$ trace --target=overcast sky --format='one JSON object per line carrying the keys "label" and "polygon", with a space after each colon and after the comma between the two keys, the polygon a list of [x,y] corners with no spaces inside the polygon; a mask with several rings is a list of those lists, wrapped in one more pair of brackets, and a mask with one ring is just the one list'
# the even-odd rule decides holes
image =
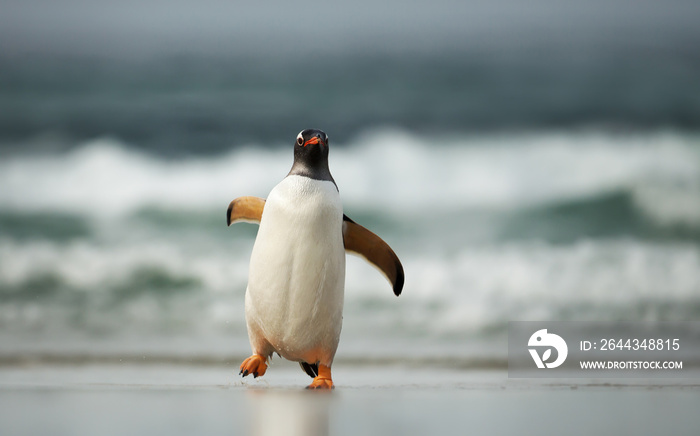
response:
{"label": "overcast sky", "polygon": [[700,2],[693,0],[584,0],[469,0],[397,1],[357,0],[343,4],[308,0],[300,2],[282,1],[239,2],[222,0],[185,1],[181,0],[0,0],[0,48],[4,54],[44,51],[55,52],[83,52],[148,53],[154,51],[208,51],[212,52],[321,49],[332,50],[338,47],[376,48],[389,50],[416,47],[429,50],[433,44],[462,45],[564,38],[611,40],[686,40],[693,39],[699,35]]}

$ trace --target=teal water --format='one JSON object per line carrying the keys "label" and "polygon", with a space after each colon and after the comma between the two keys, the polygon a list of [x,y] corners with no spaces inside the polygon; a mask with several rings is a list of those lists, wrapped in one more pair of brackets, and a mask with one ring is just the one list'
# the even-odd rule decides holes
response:
{"label": "teal water", "polygon": [[[696,4],[682,0],[628,5],[618,0],[569,3],[541,0],[528,5],[506,0],[497,2],[432,2],[407,8],[394,3],[319,7],[311,3],[275,6],[174,3],[168,13],[149,1],[129,5],[73,2],[37,9],[21,2],[5,7],[0,17],[0,255],[0,349],[5,353],[36,352],[136,356],[145,349],[169,355],[237,356],[248,350],[242,307],[249,255],[257,229],[252,224],[224,225],[227,203],[241,195],[265,196],[290,169],[292,141],[303,128],[323,128],[331,137],[330,163],[347,215],[379,234],[398,252],[407,273],[404,295],[396,299],[382,276],[355,257],[348,262],[345,320],[340,353],[352,359],[363,353],[391,358],[408,354],[503,356],[507,321],[561,319],[697,320],[700,315],[700,71]],[[313,17],[313,31],[299,31],[299,15]]]}
{"label": "teal water", "polygon": [[[498,347],[470,347],[469,342],[503,344],[508,320],[582,319],[691,321],[700,317],[700,144],[696,135],[667,132],[629,134],[556,132],[533,134],[452,135],[441,140],[397,130],[369,130],[350,143],[333,144],[330,163],[348,215],[389,241],[403,261],[407,279],[403,295],[396,299],[382,276],[358,259],[349,260],[343,342],[347,351],[361,352],[364,344],[380,356],[404,352],[396,344],[422,343],[412,353],[435,346],[441,353],[502,355]],[[60,154],[16,154],[0,161],[0,322],[4,350],[72,350],[81,354],[90,350],[136,352],[151,347],[166,353],[237,355],[247,350],[243,306],[249,256],[257,228],[249,223],[226,227],[224,213],[230,200],[241,195],[265,196],[291,167],[291,149],[252,145],[210,157],[165,158],[137,151],[115,139],[97,139]]]}

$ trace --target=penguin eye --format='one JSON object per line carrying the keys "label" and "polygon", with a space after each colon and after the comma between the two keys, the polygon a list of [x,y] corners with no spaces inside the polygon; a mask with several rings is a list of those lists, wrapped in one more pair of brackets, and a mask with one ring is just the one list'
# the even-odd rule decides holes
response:
{"label": "penguin eye", "polygon": [[297,139],[297,145],[301,146],[303,143],[303,138],[302,136],[298,136]]}

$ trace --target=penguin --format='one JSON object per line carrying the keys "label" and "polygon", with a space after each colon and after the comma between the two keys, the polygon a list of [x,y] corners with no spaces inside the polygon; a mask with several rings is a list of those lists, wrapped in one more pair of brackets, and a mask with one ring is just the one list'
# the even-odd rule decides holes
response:
{"label": "penguin", "polygon": [[258,377],[266,374],[268,361],[274,352],[288,360],[297,362],[313,380],[308,389],[333,389],[331,368],[339,342],[342,327],[346,262],[346,252],[357,254],[379,269],[389,281],[396,296],[401,294],[404,283],[404,269],[398,257],[385,241],[344,214],[338,187],[329,170],[329,139],[325,132],[315,129],[305,129],[295,139],[293,164],[287,176],[273,188],[266,199],[247,196],[234,199],[227,208],[227,223],[248,222],[260,224],[250,258],[248,283],[245,295],[245,316],[252,355],[240,364],[240,375]]}

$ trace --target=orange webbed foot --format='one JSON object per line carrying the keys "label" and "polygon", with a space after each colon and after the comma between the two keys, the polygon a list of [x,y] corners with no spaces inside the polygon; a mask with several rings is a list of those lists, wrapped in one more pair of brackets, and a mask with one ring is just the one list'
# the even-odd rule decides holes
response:
{"label": "orange webbed foot", "polygon": [[266,358],[260,355],[256,354],[244,360],[240,366],[240,370],[239,374],[245,377],[249,374],[253,374],[254,378],[264,375],[267,369]]}
{"label": "orange webbed foot", "polygon": [[313,380],[311,384],[306,389],[334,389],[334,385],[332,380],[330,368],[320,363],[318,374]]}
{"label": "orange webbed foot", "polygon": [[313,381],[306,389],[333,389],[335,388],[331,379],[325,379],[320,377],[316,377]]}

